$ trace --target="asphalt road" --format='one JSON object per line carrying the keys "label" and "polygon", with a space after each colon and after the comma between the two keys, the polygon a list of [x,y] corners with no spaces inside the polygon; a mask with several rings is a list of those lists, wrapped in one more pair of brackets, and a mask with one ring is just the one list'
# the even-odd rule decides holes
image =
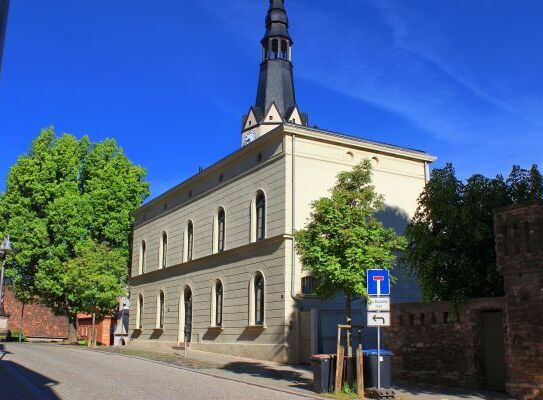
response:
{"label": "asphalt road", "polygon": [[271,400],[303,399],[304,397],[210,376],[159,364],[148,361],[58,345],[34,344],[8,344],[0,344],[0,400],[48,400],[52,399],[73,400],[94,400],[119,399],[142,400],[177,399],[198,400],[202,399]]}

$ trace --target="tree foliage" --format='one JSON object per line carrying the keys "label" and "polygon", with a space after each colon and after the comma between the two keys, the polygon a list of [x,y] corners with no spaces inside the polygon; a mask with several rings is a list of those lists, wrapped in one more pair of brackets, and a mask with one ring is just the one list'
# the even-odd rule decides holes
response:
{"label": "tree foliage", "polygon": [[459,303],[474,297],[497,296],[503,295],[503,280],[496,268],[495,241],[493,223],[493,211],[499,207],[543,198],[543,179],[535,165],[528,171],[515,165],[507,179],[499,175],[494,178],[487,178],[478,174],[474,175],[465,182],[457,179],[452,164],[447,164],[444,168],[432,170],[431,178],[419,199],[417,211],[413,220],[406,230],[408,246],[403,258],[406,263],[416,274],[421,285],[425,300],[447,300]]}
{"label": "tree foliage", "polygon": [[[42,131],[32,144],[28,153],[20,156],[9,172],[7,180],[7,190],[0,195],[0,231],[11,235],[13,245],[17,252],[10,258],[8,273],[19,298],[28,299],[38,296],[41,302],[50,307],[57,313],[74,317],[75,313],[86,310],[84,299],[92,285],[100,285],[110,279],[116,283],[103,292],[115,300],[118,290],[109,290],[113,287],[125,287],[126,273],[119,273],[120,264],[127,268],[129,261],[129,246],[133,220],[132,213],[149,193],[149,186],[145,179],[145,170],[131,162],[113,140],[109,139],[96,143],[91,142],[87,136],[79,140],[68,134],[57,137],[51,127]],[[99,271],[104,281],[98,282],[94,277]],[[103,305],[112,303],[98,302]]]}
{"label": "tree foliage", "polygon": [[304,269],[312,272],[316,282],[316,294],[327,299],[341,291],[345,293],[348,316],[350,320],[350,304],[353,298],[367,296],[366,279],[366,270],[376,268],[392,268],[396,260],[395,251],[403,249],[405,245],[405,238],[396,235],[394,229],[386,228],[376,217],[376,213],[384,208],[384,198],[377,193],[371,184],[372,172],[371,163],[367,160],[354,167],[352,171],[339,173],[336,184],[331,190],[331,196],[322,198],[313,202],[310,219],[305,229],[295,232],[296,247]]}

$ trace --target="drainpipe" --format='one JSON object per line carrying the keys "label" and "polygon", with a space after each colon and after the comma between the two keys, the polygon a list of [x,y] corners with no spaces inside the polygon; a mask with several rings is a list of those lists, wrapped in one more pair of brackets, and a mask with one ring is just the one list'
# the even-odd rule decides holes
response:
{"label": "drainpipe", "polygon": [[297,302],[298,300],[296,296],[296,255],[295,248],[294,235],[296,228],[296,192],[295,179],[296,175],[295,160],[296,136],[293,132],[292,139],[292,153],[291,157],[292,163],[292,173],[291,178],[292,182],[292,186],[291,190],[292,194],[292,215],[291,228],[293,237],[292,240],[291,269],[291,298]]}
{"label": "drainpipe", "polygon": [[425,176],[425,184],[429,184],[428,183],[430,179],[429,164],[428,162],[424,162]]}

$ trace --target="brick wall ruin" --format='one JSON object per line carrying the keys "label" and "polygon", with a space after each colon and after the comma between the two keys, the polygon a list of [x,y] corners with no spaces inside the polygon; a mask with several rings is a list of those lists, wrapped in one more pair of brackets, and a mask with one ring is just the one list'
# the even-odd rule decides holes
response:
{"label": "brick wall ruin", "polygon": [[393,380],[400,380],[421,383],[479,389],[485,387],[481,313],[488,311],[502,311],[504,306],[502,298],[485,298],[471,301],[455,310],[453,304],[446,302],[422,304],[394,304],[392,311],[392,326],[386,329],[385,346],[393,351],[392,366]]}
{"label": "brick wall ruin", "polygon": [[[543,400],[543,201],[496,210],[494,224],[496,240],[497,265],[504,277],[505,298],[475,299],[459,308],[457,314],[451,303],[409,304],[394,305],[392,312],[392,327],[386,330],[385,345],[394,351],[392,378],[407,381],[478,389],[487,386],[489,378],[485,373],[484,345],[489,336],[503,335],[502,346],[506,355],[500,355],[502,364],[505,358],[504,384],[507,392],[515,398],[525,400]],[[487,312],[503,310],[504,316],[490,333],[483,334],[483,317]]]}
{"label": "brick wall ruin", "polygon": [[507,392],[518,398],[543,399],[543,202],[535,202],[521,207],[511,207],[498,210],[495,214],[495,231],[498,269],[503,273],[505,285],[506,335]]}

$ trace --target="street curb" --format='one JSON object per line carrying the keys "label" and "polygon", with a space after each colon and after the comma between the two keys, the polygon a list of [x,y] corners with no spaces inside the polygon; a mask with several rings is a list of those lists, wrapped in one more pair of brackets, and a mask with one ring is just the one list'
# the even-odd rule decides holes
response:
{"label": "street curb", "polygon": [[148,358],[118,353],[104,351],[88,348],[78,348],[74,345],[71,349],[78,350],[89,351],[99,353],[141,360],[186,371],[212,377],[244,384],[265,389],[297,396],[305,398],[321,400],[327,398],[316,395],[310,395],[286,389],[282,389],[261,384],[245,381],[238,379],[227,377],[212,373],[181,366],[169,364],[164,362],[148,359]]}

